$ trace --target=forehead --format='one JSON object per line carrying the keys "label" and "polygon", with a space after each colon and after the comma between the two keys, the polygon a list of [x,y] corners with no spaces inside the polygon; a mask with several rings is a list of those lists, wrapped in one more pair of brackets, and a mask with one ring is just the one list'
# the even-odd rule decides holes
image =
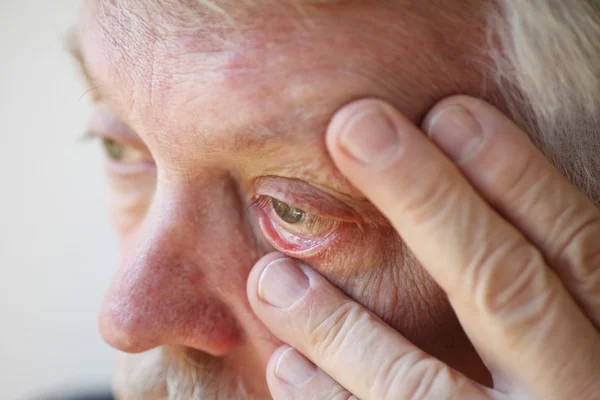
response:
{"label": "forehead", "polygon": [[[478,91],[480,83],[477,71],[472,78],[465,71],[474,70],[465,52],[470,48],[476,48],[481,27],[474,16],[482,1],[465,1],[460,11],[449,5],[447,10],[419,6],[410,1],[366,2],[338,2],[322,5],[307,5],[300,8],[278,6],[222,10],[201,5],[196,1],[90,1],[84,6],[78,28],[88,66],[107,102],[148,141],[167,147],[191,145],[201,137],[208,142],[236,146],[236,138],[263,140],[285,136],[303,143],[319,140],[329,117],[339,106],[356,98],[371,96],[383,98],[395,104],[416,122],[436,99],[453,93]],[[448,30],[463,39],[470,38],[475,42],[465,46],[448,37]],[[262,135],[249,135],[251,131],[260,131]]]}

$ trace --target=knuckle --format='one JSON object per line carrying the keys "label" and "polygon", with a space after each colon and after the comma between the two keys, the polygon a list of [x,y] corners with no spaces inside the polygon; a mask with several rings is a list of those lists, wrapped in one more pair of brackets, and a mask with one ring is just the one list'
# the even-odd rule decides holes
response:
{"label": "knuckle", "polygon": [[521,326],[525,323],[531,324],[538,320],[548,308],[555,291],[549,271],[545,266],[544,258],[538,250],[525,242],[518,241],[513,243],[507,243],[485,253],[479,261],[470,266],[465,281],[468,286],[466,293],[470,294],[475,307],[482,315],[502,321],[502,326],[509,328],[513,326]]}
{"label": "knuckle", "polygon": [[457,377],[448,367],[437,360],[426,356],[420,352],[415,351],[407,354],[396,360],[386,368],[382,368],[382,374],[378,379],[379,384],[376,395],[372,398],[417,400],[448,399],[449,394],[458,395],[455,390],[458,386]]}
{"label": "knuckle", "polygon": [[433,171],[419,175],[424,176],[435,176],[437,179],[421,179],[412,183],[410,193],[403,193],[396,202],[401,208],[399,212],[410,214],[412,222],[417,225],[435,223],[446,218],[451,214],[452,210],[456,210],[461,196],[457,186],[451,169],[434,168]]}
{"label": "knuckle", "polygon": [[417,350],[403,353],[384,361],[378,369],[375,376],[374,384],[372,388],[371,398],[386,399],[395,399],[399,398],[412,400],[416,391],[414,385],[419,385],[425,368],[420,369],[429,361],[421,351]]}
{"label": "knuckle", "polygon": [[345,340],[358,325],[359,321],[369,314],[361,309],[358,305],[350,301],[346,301],[325,318],[319,321],[309,318],[307,337],[311,351],[318,357],[333,356],[338,352],[343,351],[346,345]]}
{"label": "knuckle", "polygon": [[585,279],[581,279],[578,283],[578,287],[577,288],[580,293],[584,295],[589,304],[585,306],[593,308],[595,315],[600,309],[600,250],[595,256],[596,260],[595,263],[589,263],[592,266],[591,271],[585,273]]}
{"label": "knuckle", "polygon": [[[600,237],[600,219],[595,213],[579,218],[575,217],[570,219],[570,227],[568,221],[564,221],[565,228],[561,230],[563,238],[558,240],[559,245],[555,247],[556,250],[550,252],[550,258],[551,264],[557,266],[559,274],[570,281],[578,287],[587,287],[599,278],[600,260],[600,245],[597,238]],[[579,222],[574,224],[572,219],[579,220]]]}
{"label": "knuckle", "polygon": [[549,183],[549,176],[540,166],[537,155],[532,152],[531,149],[525,149],[517,154],[511,154],[509,163],[507,159],[503,158],[503,162],[499,162],[496,168],[488,168],[491,172],[490,183],[500,190],[505,201],[514,204],[520,204],[525,208],[533,207],[541,194],[544,193]]}
{"label": "knuckle", "polygon": [[428,360],[424,360],[413,367],[411,373],[415,375],[412,379],[415,383],[410,393],[407,393],[406,399],[415,400],[426,400],[448,398],[449,395],[453,397],[457,395],[456,390],[448,390],[456,387],[455,376],[447,367],[443,366],[439,363]]}

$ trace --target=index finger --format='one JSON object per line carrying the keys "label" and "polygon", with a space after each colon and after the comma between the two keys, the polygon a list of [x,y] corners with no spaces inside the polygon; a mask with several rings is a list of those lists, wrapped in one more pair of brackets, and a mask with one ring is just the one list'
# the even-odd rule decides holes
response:
{"label": "index finger", "polygon": [[[598,385],[576,371],[598,369],[598,348],[596,331],[564,289],[554,273],[546,267],[543,256],[522,234],[494,211],[464,178],[456,166],[431,143],[422,132],[390,105],[378,100],[363,100],[349,105],[334,116],[327,135],[327,143],[332,157],[341,171],[388,219],[425,268],[446,292],[464,328],[496,378],[507,373],[510,378],[541,390],[534,398],[564,398]],[[467,142],[464,152],[478,152],[481,142]],[[555,383],[562,380],[571,383],[558,388]],[[563,365],[559,372],[548,365]]]}
{"label": "index finger", "polygon": [[[310,268],[276,253],[266,256],[258,262],[251,272],[248,281],[248,299],[255,313],[261,320],[277,337],[301,352],[346,389],[362,400],[423,399],[488,399],[493,394],[445,364],[422,351],[362,306],[350,299],[323,277]],[[270,384],[279,382],[275,379],[269,379]],[[305,388],[295,388],[295,391],[308,390]]]}

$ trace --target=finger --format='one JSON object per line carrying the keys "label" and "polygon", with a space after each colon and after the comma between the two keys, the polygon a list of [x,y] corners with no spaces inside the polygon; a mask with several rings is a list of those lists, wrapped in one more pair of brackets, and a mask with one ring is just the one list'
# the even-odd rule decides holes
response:
{"label": "finger", "polygon": [[248,297],[253,310],[273,334],[302,353],[338,383],[362,400],[411,399],[435,399],[458,398],[485,399],[486,391],[438,360],[424,353],[370,312],[347,297],[324,278],[308,267],[282,256],[268,255],[256,264],[249,277],[248,284]]}
{"label": "finger", "polygon": [[271,394],[275,400],[358,400],[358,399],[302,355],[294,349],[288,346],[281,346],[271,357],[267,370],[267,380]]}
{"label": "finger", "polygon": [[[463,173],[492,206],[498,210],[517,227],[541,250],[549,264],[559,275],[563,283],[591,320],[600,328],[600,210],[582,193],[574,188],[533,145],[525,134],[511,121],[492,106],[480,100],[463,96],[456,96],[441,103],[432,109],[423,125],[431,137],[458,166]],[[464,130],[481,129],[485,137],[470,154],[463,154],[452,138],[462,138]],[[469,127],[469,121],[479,126]]]}
{"label": "finger", "polygon": [[[464,328],[493,373],[496,382],[523,382],[536,389],[535,398],[555,399],[585,393],[591,388],[600,390],[595,374],[579,372],[598,370],[600,359],[597,332],[562,286],[554,273],[546,267],[542,255],[517,230],[498,215],[475,191],[458,170],[426,137],[423,133],[391,106],[376,100],[364,100],[353,104],[336,113],[328,130],[327,143],[332,157],[343,174],[376,205],[390,221],[427,270],[446,292]],[[566,382],[570,383],[556,388],[556,382]],[[551,366],[562,365],[562,370]]]}

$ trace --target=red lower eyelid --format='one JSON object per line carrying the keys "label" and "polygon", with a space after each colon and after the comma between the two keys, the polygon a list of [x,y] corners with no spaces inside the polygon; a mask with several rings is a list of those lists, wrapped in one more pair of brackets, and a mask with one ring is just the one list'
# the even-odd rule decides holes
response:
{"label": "red lower eyelid", "polygon": [[[259,224],[264,234],[267,238],[277,250],[296,257],[305,257],[314,255],[326,247],[327,243],[329,243],[335,234],[335,232],[330,233],[320,240],[311,241],[297,237],[301,243],[292,243],[284,238],[280,232],[274,225],[271,219],[263,208],[258,208],[258,216]],[[295,235],[289,233],[290,237]]]}

